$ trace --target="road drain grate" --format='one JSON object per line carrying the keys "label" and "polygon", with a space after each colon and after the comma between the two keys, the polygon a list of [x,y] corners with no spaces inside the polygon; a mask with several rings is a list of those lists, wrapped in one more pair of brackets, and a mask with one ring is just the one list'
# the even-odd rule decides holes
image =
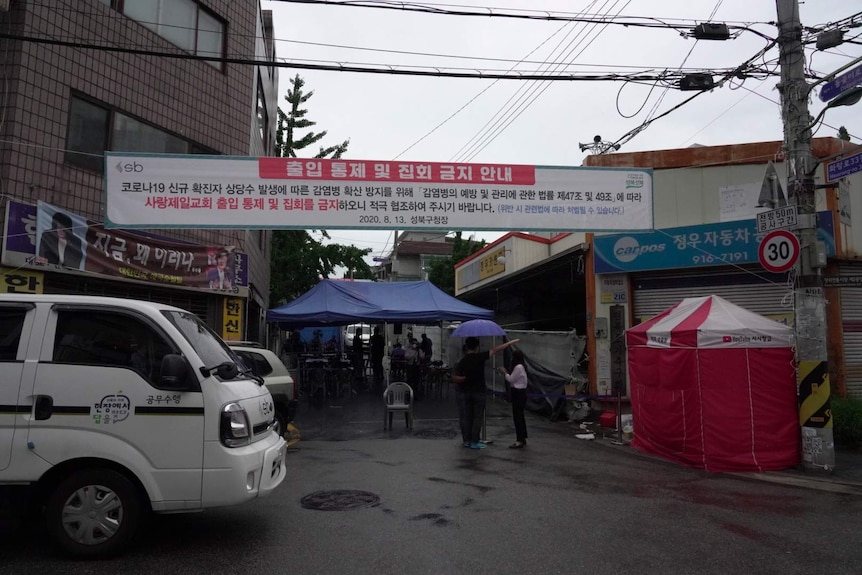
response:
{"label": "road drain grate", "polygon": [[456,431],[450,428],[446,429],[435,429],[424,429],[414,432],[412,436],[423,439],[452,439],[458,435]]}
{"label": "road drain grate", "polygon": [[303,508],[315,510],[332,511],[336,511],[349,510],[375,506],[379,504],[379,497],[372,493],[366,491],[354,490],[334,490],[330,491],[321,491],[310,494],[301,499],[301,504]]}

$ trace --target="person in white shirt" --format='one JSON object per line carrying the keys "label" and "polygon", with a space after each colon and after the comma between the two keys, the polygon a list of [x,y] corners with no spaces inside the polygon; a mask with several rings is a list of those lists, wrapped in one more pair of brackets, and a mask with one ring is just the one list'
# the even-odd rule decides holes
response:
{"label": "person in white shirt", "polygon": [[510,373],[506,372],[505,368],[501,367],[497,369],[505,378],[511,387],[511,398],[513,417],[516,433],[516,441],[508,448],[517,449],[522,448],[526,446],[527,433],[525,418],[525,408],[527,397],[527,389],[528,381],[526,371],[524,365],[524,355],[522,351],[515,349],[512,355],[512,368]]}

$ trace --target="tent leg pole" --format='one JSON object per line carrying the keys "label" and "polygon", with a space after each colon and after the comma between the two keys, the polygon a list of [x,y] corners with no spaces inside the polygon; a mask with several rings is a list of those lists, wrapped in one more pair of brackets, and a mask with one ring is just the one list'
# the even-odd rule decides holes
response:
{"label": "tent leg pole", "polygon": [[623,445],[625,444],[622,437],[621,412],[621,389],[617,388],[615,393],[616,397],[616,417],[617,437],[611,441],[612,444],[617,445]]}
{"label": "tent leg pole", "polygon": [[[492,444],[494,441],[487,438],[487,415],[488,403],[486,400],[486,406],[483,411],[482,442],[486,444]],[[492,394],[491,399],[494,400],[496,388],[496,369],[493,370],[492,389]],[[492,357],[493,366],[496,366],[496,357]],[[496,342],[496,336],[493,336],[492,345]]]}

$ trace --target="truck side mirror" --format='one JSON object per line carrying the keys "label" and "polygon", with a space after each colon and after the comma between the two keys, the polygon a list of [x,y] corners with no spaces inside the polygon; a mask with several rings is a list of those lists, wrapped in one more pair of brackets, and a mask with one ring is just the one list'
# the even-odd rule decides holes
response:
{"label": "truck side mirror", "polygon": [[159,383],[161,388],[174,391],[186,391],[192,388],[191,382],[189,381],[190,371],[186,361],[180,354],[167,354],[162,359]]}

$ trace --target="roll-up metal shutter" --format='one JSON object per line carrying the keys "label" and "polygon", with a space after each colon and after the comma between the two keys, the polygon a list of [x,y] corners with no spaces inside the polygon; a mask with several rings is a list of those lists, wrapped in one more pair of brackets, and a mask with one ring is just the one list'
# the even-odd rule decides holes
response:
{"label": "roll-up metal shutter", "polygon": [[637,275],[632,278],[633,308],[635,322],[645,321],[686,298],[717,295],[752,312],[788,323],[792,323],[793,303],[792,289],[787,285],[787,275],[766,273],[760,267],[749,270],[711,268],[702,270],[691,270]]}
{"label": "roll-up metal shutter", "polygon": [[215,316],[215,304],[210,305],[209,299],[217,297],[207,293],[199,293],[189,290],[174,290],[128,282],[114,281],[93,278],[80,275],[57,273],[47,273],[44,288],[45,293],[60,294],[77,294],[135,299],[175,306],[192,312],[199,316],[203,321],[212,327]]}
{"label": "roll-up metal shutter", "polygon": [[[848,396],[862,399],[862,288],[842,288],[840,293],[844,354],[844,362],[845,382]],[[841,264],[839,274],[841,276],[862,276],[862,264]]]}

